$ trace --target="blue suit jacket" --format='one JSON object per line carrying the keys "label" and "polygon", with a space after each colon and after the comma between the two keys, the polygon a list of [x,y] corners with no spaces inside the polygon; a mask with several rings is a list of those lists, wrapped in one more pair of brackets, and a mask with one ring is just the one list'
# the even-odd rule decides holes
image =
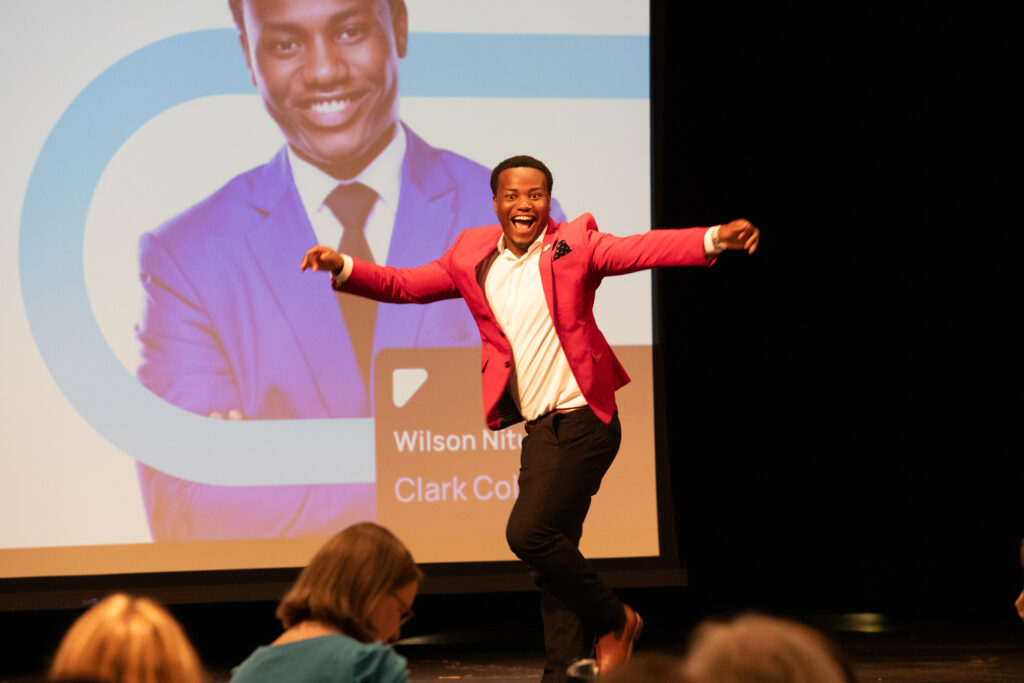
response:
{"label": "blue suit jacket", "polygon": [[[317,241],[291,176],[284,149],[267,164],[236,177],[215,194],[142,238],[140,246],[141,275],[146,294],[146,308],[136,332],[142,347],[138,378],[144,385],[173,404],[201,415],[237,408],[253,419],[344,417],[371,416],[373,407],[360,381],[358,368],[336,297],[324,280],[299,271],[300,258]],[[488,169],[465,158],[430,146],[410,131],[402,175],[399,204],[386,264],[400,267],[416,265],[443,254],[461,229],[494,222]],[[373,349],[477,345],[479,339],[471,315],[456,301],[428,307],[380,305]]]}
{"label": "blue suit jacket", "polygon": [[[138,378],[146,387],[177,406],[202,415],[237,408],[253,419],[361,417],[372,415],[372,402],[363,385],[335,293],[324,278],[299,271],[300,258],[317,241],[292,178],[284,149],[267,164],[240,175],[205,200],[146,235],[140,242],[140,269],[147,302],[136,332],[142,347]],[[220,487],[183,480],[140,466],[144,500],[155,540],[174,540],[291,535],[330,535],[350,522],[375,518],[374,484],[244,487]],[[406,128],[408,144],[403,166],[398,210],[386,263],[398,267],[414,266],[443,254],[462,229],[494,222],[488,169],[459,155],[432,147]],[[476,324],[459,300],[427,306],[380,305],[373,348],[476,346],[479,342]]]}

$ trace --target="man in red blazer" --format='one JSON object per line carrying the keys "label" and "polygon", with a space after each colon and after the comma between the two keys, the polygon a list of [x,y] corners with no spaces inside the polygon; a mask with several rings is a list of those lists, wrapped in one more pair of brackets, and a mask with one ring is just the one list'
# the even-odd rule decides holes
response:
{"label": "man in red blazer", "polygon": [[488,425],[497,430],[526,419],[527,436],[522,445],[519,493],[505,530],[511,550],[533,568],[540,589],[547,653],[544,681],[564,680],[567,665],[588,652],[586,633],[600,636],[595,650],[602,675],[628,659],[643,620],[608,589],[578,549],[583,521],[603,476],[617,453],[621,435],[613,392],[630,380],[597,325],[593,313],[595,292],[604,277],[662,266],[709,265],[723,249],[756,250],[760,231],[744,219],[708,229],[657,230],[624,238],[599,232],[591,214],[561,224],[550,220],[552,177],[545,164],[529,156],[506,159],[494,169],[490,180],[499,224],[464,230],[443,257],[421,267],[399,269],[367,263],[320,245],[308,250],[300,268],[331,271],[333,289],[391,303],[427,303],[461,296],[478,324],[482,342],[483,395]]}

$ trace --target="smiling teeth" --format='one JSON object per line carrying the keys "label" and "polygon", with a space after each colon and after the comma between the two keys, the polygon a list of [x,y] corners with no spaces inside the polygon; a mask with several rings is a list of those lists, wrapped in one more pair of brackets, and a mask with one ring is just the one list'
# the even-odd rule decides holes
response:
{"label": "smiling teeth", "polygon": [[332,100],[328,101],[312,103],[311,108],[315,113],[327,114],[336,113],[344,110],[349,104],[348,100]]}

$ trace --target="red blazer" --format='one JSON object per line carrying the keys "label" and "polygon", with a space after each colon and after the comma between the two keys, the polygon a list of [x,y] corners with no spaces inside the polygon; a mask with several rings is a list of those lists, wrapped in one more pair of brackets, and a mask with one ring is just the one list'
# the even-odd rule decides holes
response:
{"label": "red blazer", "polygon": [[[660,266],[709,265],[703,251],[704,228],[653,231],[624,237],[599,232],[591,214],[585,214],[574,220],[558,224],[550,219],[539,262],[543,289],[553,324],[571,369],[590,408],[605,424],[611,421],[616,406],[613,392],[630,381],[597,325],[593,313],[594,295],[604,276],[624,274]],[[512,365],[512,349],[494,316],[483,289],[481,275],[497,253],[496,246],[502,231],[500,224],[463,230],[443,257],[421,267],[400,269],[355,260],[348,280],[333,285],[339,290],[391,303],[425,303],[462,296],[471,311],[482,337],[483,399],[489,428],[498,430],[523,419],[505,394]]]}

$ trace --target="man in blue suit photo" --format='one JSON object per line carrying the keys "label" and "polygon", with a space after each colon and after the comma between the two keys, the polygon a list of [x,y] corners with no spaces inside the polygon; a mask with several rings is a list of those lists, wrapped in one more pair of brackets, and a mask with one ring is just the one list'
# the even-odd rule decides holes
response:
{"label": "man in blue suit photo", "polygon": [[[139,380],[151,391],[183,409],[214,419],[345,418],[372,417],[372,358],[383,348],[474,346],[480,343],[471,316],[455,301],[426,307],[377,304],[316,286],[297,271],[294,260],[312,245],[328,243],[377,263],[404,268],[441,255],[462,229],[494,222],[488,168],[455,153],[430,146],[399,119],[398,60],[408,52],[408,16],[404,0],[229,0],[252,81],[288,143],[267,163],[238,176],[203,201],[141,237],[139,261],[146,302],[136,332],[140,347]],[[143,497],[154,541],[329,535],[348,524],[376,517],[374,483],[229,487],[182,480],[139,463]]]}

